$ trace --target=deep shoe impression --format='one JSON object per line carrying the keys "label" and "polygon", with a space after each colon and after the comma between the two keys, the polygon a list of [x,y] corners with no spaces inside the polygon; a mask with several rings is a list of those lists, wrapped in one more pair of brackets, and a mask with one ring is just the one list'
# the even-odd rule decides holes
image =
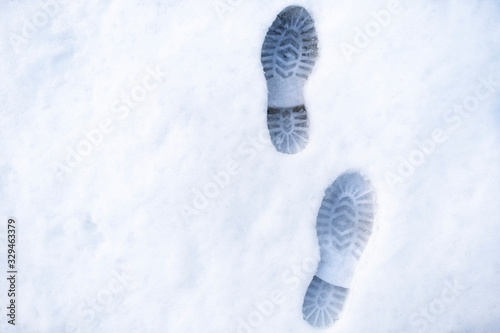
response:
{"label": "deep shoe impression", "polygon": [[309,139],[309,123],[303,97],[303,87],[311,72],[318,55],[318,40],[313,19],[304,8],[297,6],[291,6],[284,9],[277,17],[267,32],[262,48],[261,59],[268,89],[268,106],[267,115],[268,127],[273,144],[277,151],[288,154],[296,154],[305,148]]}
{"label": "deep shoe impression", "polygon": [[338,319],[347,298],[357,264],[372,232],[375,207],[375,194],[369,182],[358,173],[345,173],[339,176],[327,190],[318,213],[316,226],[321,255],[318,269],[307,290],[302,308],[304,319],[314,326],[323,327],[331,325]]}

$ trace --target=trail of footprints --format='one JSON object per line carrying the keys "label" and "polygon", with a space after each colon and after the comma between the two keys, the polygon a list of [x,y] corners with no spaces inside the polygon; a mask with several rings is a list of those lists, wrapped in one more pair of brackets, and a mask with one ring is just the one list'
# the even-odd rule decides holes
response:
{"label": "trail of footprints", "polygon": [[[349,292],[347,280],[351,277],[342,272],[353,271],[364,250],[372,231],[374,215],[374,193],[369,182],[358,173],[344,173],[328,188],[318,213],[316,226],[318,239],[321,251],[321,262],[326,270],[315,273],[326,279],[344,286],[332,285],[315,275],[308,288],[303,302],[303,316],[311,325],[322,327],[331,325],[338,319]],[[261,62],[268,87],[269,97],[267,113],[267,123],[272,142],[278,152],[289,154],[298,153],[306,147],[309,140],[309,122],[306,108],[303,104],[303,86],[311,73],[318,54],[318,40],[313,19],[303,7],[291,6],[284,9],[277,17],[269,29],[262,45]],[[338,270],[337,266],[330,266],[332,262],[348,270]],[[330,274],[337,274],[344,278],[332,278]]]}

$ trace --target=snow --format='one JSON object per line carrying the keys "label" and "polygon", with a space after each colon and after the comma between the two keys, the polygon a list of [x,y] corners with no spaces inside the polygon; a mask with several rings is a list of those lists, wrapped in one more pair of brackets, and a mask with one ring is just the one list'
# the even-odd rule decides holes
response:
{"label": "snow", "polygon": [[[319,252],[314,225],[324,191],[344,170],[357,169],[370,178],[378,194],[378,207],[375,232],[362,258],[343,318],[326,332],[497,332],[500,328],[500,256],[500,204],[499,96],[500,88],[500,6],[495,0],[453,1],[305,1],[191,0],[71,1],[13,1],[1,1],[0,164],[0,255],[6,263],[7,218],[14,216],[18,224],[18,304],[16,326],[9,325],[5,314],[0,317],[0,332],[318,332],[301,318],[304,293],[315,271]],[[266,86],[260,62],[260,50],[265,33],[279,11],[290,4],[304,5],[315,19],[321,55],[306,86],[305,97],[311,125],[309,145],[302,153],[290,156],[275,152],[266,129]],[[7,279],[0,281],[2,309],[7,302]],[[373,13],[391,13],[378,24]]]}

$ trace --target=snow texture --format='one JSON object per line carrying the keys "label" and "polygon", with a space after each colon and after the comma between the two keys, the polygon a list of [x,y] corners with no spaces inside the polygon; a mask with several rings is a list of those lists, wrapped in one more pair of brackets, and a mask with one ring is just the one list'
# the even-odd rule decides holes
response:
{"label": "snow texture", "polygon": [[[86,0],[0,0],[0,259],[6,272],[7,218],[14,216],[18,224],[17,326],[6,323],[7,280],[0,277],[0,332],[114,332],[299,333],[319,332],[302,319],[302,302],[320,256],[314,223],[326,188],[345,170],[359,170],[370,179],[377,193],[378,207],[373,233],[358,266],[349,298],[339,321],[325,332],[448,332],[461,333],[500,331],[500,204],[500,60],[500,5],[496,0],[444,1],[374,0],[316,1],[184,0]],[[265,34],[278,13],[288,5],[304,6],[314,19],[319,41],[319,57],[304,90],[310,125],[309,144],[295,156],[276,153],[266,127],[267,88],[259,56]]]}

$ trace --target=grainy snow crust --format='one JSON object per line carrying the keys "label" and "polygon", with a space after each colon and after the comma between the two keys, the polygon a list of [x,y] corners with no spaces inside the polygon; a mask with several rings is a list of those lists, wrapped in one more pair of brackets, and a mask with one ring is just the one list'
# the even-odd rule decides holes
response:
{"label": "grainy snow crust", "polygon": [[[255,1],[245,0],[15,1],[1,0],[0,5],[0,265],[0,332],[39,332],[306,333],[319,331],[302,319],[304,295],[317,267],[319,252],[315,224],[325,189],[345,170],[357,170],[370,179],[378,197],[373,232],[357,268],[347,303],[338,322],[324,332],[452,332],[457,333],[496,332],[500,331],[500,204],[500,5],[494,0],[446,1]],[[267,88],[260,57],[265,34],[279,12],[288,5],[304,6],[314,19],[320,53],[303,91],[310,126],[308,146],[295,156],[278,153],[272,145],[267,128]],[[8,217],[16,217],[18,242],[17,316],[15,328],[7,323],[6,230]]]}

